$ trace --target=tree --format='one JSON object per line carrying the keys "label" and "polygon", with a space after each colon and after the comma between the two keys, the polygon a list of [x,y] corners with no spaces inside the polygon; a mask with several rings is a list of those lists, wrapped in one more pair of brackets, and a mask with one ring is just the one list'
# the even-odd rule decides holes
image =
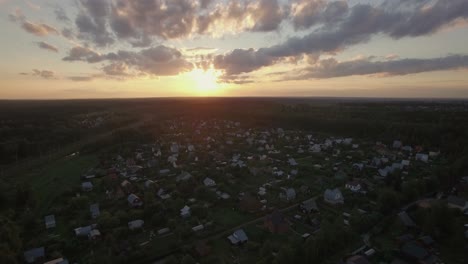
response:
{"label": "tree", "polygon": [[394,210],[398,208],[400,204],[400,201],[396,192],[390,189],[383,189],[385,190],[381,191],[378,197],[378,204],[379,208],[382,213],[387,214]]}
{"label": "tree", "polygon": [[188,255],[185,255],[182,259],[180,263],[183,264],[195,264],[196,262],[194,258],[190,255],[186,254]]}
{"label": "tree", "polygon": [[116,216],[112,216],[109,212],[106,211],[100,214],[98,221],[99,226],[103,228],[104,229],[111,229],[119,226],[120,222],[118,218]]}
{"label": "tree", "polygon": [[22,241],[20,237],[20,230],[18,226],[13,222],[6,218],[7,217],[0,216],[0,242],[1,240],[0,249],[0,263],[17,263],[15,256],[19,255],[22,248]]}

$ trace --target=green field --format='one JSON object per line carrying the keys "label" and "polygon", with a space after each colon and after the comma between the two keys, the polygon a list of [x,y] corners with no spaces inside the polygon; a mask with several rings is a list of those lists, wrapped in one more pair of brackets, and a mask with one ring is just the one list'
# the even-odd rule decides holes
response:
{"label": "green field", "polygon": [[87,155],[85,156],[76,156],[72,158],[63,158],[49,164],[40,170],[30,172],[20,176],[20,179],[29,185],[33,189],[37,199],[41,202],[37,208],[37,212],[40,216],[48,212],[45,211],[52,206],[57,198],[66,191],[78,188],[80,187],[80,175],[88,169],[93,167],[97,164],[98,160],[95,155]]}

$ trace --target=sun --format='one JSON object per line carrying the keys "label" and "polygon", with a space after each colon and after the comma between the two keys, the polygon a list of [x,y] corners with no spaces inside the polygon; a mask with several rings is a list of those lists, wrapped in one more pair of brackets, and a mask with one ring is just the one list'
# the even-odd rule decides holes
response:
{"label": "sun", "polygon": [[216,93],[220,86],[218,82],[218,77],[220,76],[220,72],[213,69],[209,69],[205,70],[203,69],[197,68],[188,73],[190,81],[193,82],[194,87],[200,94],[205,95],[210,95]]}

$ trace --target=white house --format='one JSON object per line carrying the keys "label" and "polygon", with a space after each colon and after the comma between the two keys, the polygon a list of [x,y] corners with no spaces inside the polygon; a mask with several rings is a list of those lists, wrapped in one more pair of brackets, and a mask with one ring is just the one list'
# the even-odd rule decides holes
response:
{"label": "white house", "polygon": [[45,223],[46,229],[54,228],[56,225],[55,216],[53,215],[47,215],[49,216],[45,216]]}
{"label": "white house", "polygon": [[191,211],[190,206],[189,208],[186,204],[180,211],[180,216],[184,218],[190,217],[191,213]]}
{"label": "white house", "polygon": [[93,184],[90,182],[83,182],[81,186],[82,187],[82,191],[83,191],[87,192],[92,191],[93,187]]}
{"label": "white house", "polygon": [[294,158],[289,158],[288,162],[289,164],[289,165],[293,166],[297,166],[298,164],[295,160]]}
{"label": "white house", "polygon": [[344,202],[344,198],[340,190],[336,188],[337,189],[332,190],[328,189],[324,192],[324,198],[325,202],[332,204],[343,204]]}
{"label": "white house", "polygon": [[216,182],[212,179],[207,177],[203,180],[204,185],[208,187],[211,187],[216,186]]}
{"label": "white house", "polygon": [[142,228],[144,224],[144,221],[142,220],[136,220],[128,222],[128,226],[130,230],[134,230],[137,229]]}
{"label": "white house", "polygon": [[428,154],[418,153],[417,153],[415,157],[415,159],[426,163],[429,161],[429,156]]}

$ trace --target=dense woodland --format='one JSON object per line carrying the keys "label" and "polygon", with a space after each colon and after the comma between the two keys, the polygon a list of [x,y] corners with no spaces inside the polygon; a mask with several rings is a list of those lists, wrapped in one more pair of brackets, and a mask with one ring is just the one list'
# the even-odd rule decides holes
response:
{"label": "dense woodland", "polygon": [[[389,187],[376,193],[380,208],[379,216],[351,220],[357,233],[350,233],[331,220],[324,227],[317,238],[302,245],[279,246],[270,244],[258,245],[252,249],[261,252],[271,252],[270,247],[277,247],[278,257],[274,260],[280,263],[302,262],[321,263],[336,248],[341,248],[349,241],[356,239],[356,234],[369,226],[379,229],[385,229],[385,222],[376,225],[375,220],[387,215],[412,199],[441,187],[448,190],[463,176],[468,175],[468,102],[390,101],[311,99],[237,99],[167,99],[82,101],[22,102],[9,101],[0,103],[0,159],[4,168],[0,186],[0,263],[18,263],[23,247],[23,240],[29,227],[33,226],[31,209],[37,206],[33,191],[29,183],[16,181],[10,169],[24,160],[34,158],[72,143],[138,120],[143,116],[151,116],[153,121],[141,128],[117,132],[96,144],[85,146],[80,151],[92,152],[124,140],[147,141],[156,132],[158,120],[182,117],[191,119],[212,118],[239,120],[251,126],[291,128],[350,137],[391,141],[397,139],[412,145],[420,145],[427,149],[439,150],[444,153],[444,159],[433,174],[433,180],[428,183],[415,183],[403,186],[397,180],[389,178],[387,183]],[[430,210],[419,210],[417,219],[425,229],[436,237],[447,239],[447,243],[456,245],[456,241],[451,241],[446,234],[457,234],[450,222],[450,213],[443,207],[436,207]],[[97,127],[83,125],[82,118],[92,116],[96,113],[101,113],[110,120]],[[185,263],[193,263],[188,255]],[[270,263],[270,259],[264,257],[264,263]],[[330,239],[341,236],[340,240]]]}

